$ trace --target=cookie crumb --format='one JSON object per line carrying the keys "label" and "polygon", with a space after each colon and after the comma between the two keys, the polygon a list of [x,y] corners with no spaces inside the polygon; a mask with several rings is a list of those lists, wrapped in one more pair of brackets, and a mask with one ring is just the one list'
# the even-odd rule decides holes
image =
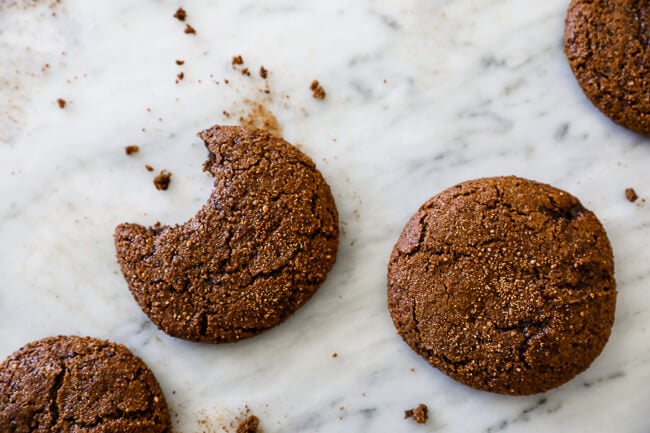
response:
{"label": "cookie crumb", "polygon": [[425,424],[428,420],[428,407],[424,404],[419,404],[417,408],[406,410],[404,412],[404,419],[413,418],[416,423],[421,424]]}
{"label": "cookie crumb", "polygon": [[639,197],[638,196],[636,192],[633,188],[627,188],[625,191],[625,195],[628,201],[632,202],[633,203],[637,201]]}
{"label": "cookie crumb", "polygon": [[186,62],[183,60],[179,59],[174,62],[178,65],[179,65],[179,66],[184,64]]}
{"label": "cookie crumb", "polygon": [[139,146],[135,145],[130,145],[125,147],[125,152],[127,155],[131,155],[135,153],[139,152]]}
{"label": "cookie crumb", "polygon": [[266,79],[268,76],[268,71],[263,65],[261,66],[260,67],[259,74],[261,78]]}
{"label": "cookie crumb", "polygon": [[181,21],[185,21],[187,14],[185,10],[181,7],[179,7],[173,16],[177,19]]}
{"label": "cookie crumb", "polygon": [[247,418],[240,422],[239,426],[237,428],[236,433],[260,433],[259,426],[259,421],[258,417],[254,415],[247,416]]}
{"label": "cookie crumb", "polygon": [[333,359],[334,358],[337,358],[338,356],[338,355],[336,352],[331,355]]}
{"label": "cookie crumb", "polygon": [[184,33],[189,34],[196,34],[196,30],[189,24],[186,24],[186,26],[184,30]]}
{"label": "cookie crumb", "polygon": [[58,98],[57,101],[57,103],[60,109],[64,109],[66,105],[67,101],[61,98]]}
{"label": "cookie crumb", "polygon": [[148,165],[145,165],[145,169],[150,172],[154,171],[154,168],[150,165],[146,164]]}
{"label": "cookie crumb", "polygon": [[157,190],[167,190],[171,181],[171,179],[172,173],[166,170],[162,170],[154,179],[153,182]]}
{"label": "cookie crumb", "polygon": [[177,75],[178,80],[183,80],[184,76],[184,73],[183,72],[179,72]]}
{"label": "cookie crumb", "polygon": [[251,74],[248,68],[243,68],[241,72],[241,74],[246,76],[250,76]]}
{"label": "cookie crumb", "polygon": [[310,90],[312,90],[312,94],[315,99],[319,99],[321,100],[325,99],[326,95],[326,93],[324,89],[320,84],[318,80],[313,80],[310,86]]}
{"label": "cookie crumb", "polygon": [[232,61],[232,65],[234,69],[237,65],[241,65],[244,63],[243,59],[241,55],[236,55],[238,56],[233,56]]}

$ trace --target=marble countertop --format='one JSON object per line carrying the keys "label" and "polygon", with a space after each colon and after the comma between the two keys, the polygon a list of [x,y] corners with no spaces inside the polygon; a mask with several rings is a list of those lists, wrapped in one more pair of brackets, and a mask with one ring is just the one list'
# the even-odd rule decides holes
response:
{"label": "marble countertop", "polygon": [[[324,2],[291,0],[187,1],[182,3],[197,34],[184,34],[184,24],[171,17],[179,4],[168,1],[0,0],[0,243],[0,359],[29,341],[56,334],[92,335],[125,344],[151,366],[165,391],[177,432],[219,432],[247,406],[259,416],[265,433],[312,432],[649,432],[650,368],[650,203],[626,201],[624,189],[634,187],[642,199],[650,196],[650,140],[617,127],[588,102],[574,79],[563,54],[563,23],[568,0],[537,2],[517,0],[332,0]],[[619,293],[615,327],[604,352],[585,373],[558,389],[533,397],[509,397],[474,391],[447,378],[414,354],[396,333],[386,307],[386,267],[390,251],[408,217],[429,197],[463,180],[508,173],[546,182],[573,193],[602,220],[613,244]],[[337,264],[316,296],[283,325],[252,339],[232,345],[197,344],[168,337],[154,327],[134,302],[115,262],[112,229],[122,221],[182,223],[205,202],[213,180],[200,170],[207,153],[195,133],[215,123],[232,123],[260,106],[275,116],[285,137],[312,157],[332,187],[340,212],[343,232]],[[403,418],[403,411],[420,403],[430,407],[430,423],[421,426]],[[174,173],[168,191],[156,191],[151,180],[161,168]],[[326,100],[313,99],[308,86],[317,78],[327,92]],[[242,54],[251,77],[232,69],[231,57]],[[138,144],[141,152],[127,157],[123,147]],[[256,74],[261,64],[270,71],[266,82]],[[63,110],[57,106],[58,97],[68,102]]]}

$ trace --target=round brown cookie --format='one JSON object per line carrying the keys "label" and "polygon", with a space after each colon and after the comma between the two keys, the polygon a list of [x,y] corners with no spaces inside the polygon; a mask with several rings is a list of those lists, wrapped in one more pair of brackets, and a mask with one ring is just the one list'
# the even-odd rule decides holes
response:
{"label": "round brown cookie", "polygon": [[215,176],[215,187],[209,200],[192,219],[180,226],[147,228],[134,224],[120,224],[114,232],[117,257],[132,294],[146,314],[167,334],[185,339],[215,343],[232,342],[253,336],[282,322],[308,300],[324,281],[335,261],[338,245],[338,213],[329,187],[311,160],[296,148],[285,141],[260,130],[231,126],[215,126],[200,133],[210,154],[204,168]]}
{"label": "round brown cookie", "polygon": [[594,214],[583,207],[575,197],[551,186],[515,177],[494,177],[465,182],[444,191],[426,202],[406,225],[393,250],[388,269],[388,306],[398,332],[414,350],[447,375],[474,388],[504,394],[526,395],[543,392],[564,383],[587,368],[601,352],[609,337],[614,319],[616,296],[612,250],[604,229]]}
{"label": "round brown cookie", "polygon": [[571,67],[582,89],[595,106],[617,123],[634,131],[644,134],[650,134],[650,2],[646,0],[573,0],[568,9],[565,32],[565,52]]}
{"label": "round brown cookie", "polygon": [[101,433],[117,432],[130,433],[165,433],[170,431],[170,415],[163,395],[155,378],[144,362],[122,345],[87,337],[61,336],[48,338],[28,344],[7,358],[0,366],[0,432],[29,433],[49,432]]}

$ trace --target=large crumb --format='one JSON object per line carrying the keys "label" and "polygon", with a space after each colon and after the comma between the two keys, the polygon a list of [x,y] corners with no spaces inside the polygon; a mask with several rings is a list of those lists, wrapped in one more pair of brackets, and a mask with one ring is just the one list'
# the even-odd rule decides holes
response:
{"label": "large crumb", "polygon": [[57,101],[58,107],[62,109],[65,108],[66,104],[66,100],[65,100],[61,98],[57,99]]}
{"label": "large crumb", "polygon": [[186,26],[184,30],[184,33],[189,34],[196,34],[196,30],[189,24],[186,24]]}
{"label": "large crumb", "polygon": [[154,179],[153,182],[157,190],[167,190],[171,181],[171,179],[172,173],[166,170],[162,170]]}
{"label": "large crumb", "polygon": [[127,155],[131,155],[135,153],[139,152],[139,146],[135,145],[130,145],[125,147],[125,152]]}
{"label": "large crumb", "polygon": [[417,424],[425,424],[428,420],[428,407],[424,404],[419,404],[417,408],[406,410],[404,413],[404,419],[413,418]]}
{"label": "large crumb", "polygon": [[320,84],[318,80],[313,80],[310,86],[310,90],[312,90],[312,94],[314,98],[322,100],[326,98],[326,93],[324,89]]}
{"label": "large crumb", "polygon": [[268,76],[268,70],[262,65],[260,68],[259,73],[261,78],[266,79]]}
{"label": "large crumb", "polygon": [[250,415],[245,419],[241,422],[237,428],[236,433],[260,433],[259,426],[259,421],[258,417],[254,415]]}
{"label": "large crumb", "polygon": [[633,203],[637,201],[639,197],[638,196],[636,192],[633,188],[627,188],[625,191],[625,195],[628,201],[632,202]]}
{"label": "large crumb", "polygon": [[241,65],[244,63],[243,59],[241,55],[236,55],[238,56],[233,56],[232,60],[232,64],[233,68],[237,66],[237,65]]}
{"label": "large crumb", "polygon": [[173,16],[179,20],[181,21],[185,21],[187,15],[185,10],[181,7],[179,7]]}

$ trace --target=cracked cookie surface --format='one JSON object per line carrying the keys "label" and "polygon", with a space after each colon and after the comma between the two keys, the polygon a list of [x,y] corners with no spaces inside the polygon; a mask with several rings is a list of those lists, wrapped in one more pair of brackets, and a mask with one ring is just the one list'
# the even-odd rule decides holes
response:
{"label": "cracked cookie surface", "polygon": [[44,432],[107,433],[111,432],[138,433],[168,433],[170,429],[170,416],[164,397],[154,376],[145,363],[122,345],[87,337],[70,337],[58,336],[32,342],[17,351],[0,364],[0,431],[17,433]]}
{"label": "cracked cookie surface", "polygon": [[566,382],[587,368],[600,353],[608,340],[613,323],[617,295],[612,250],[604,229],[594,214],[583,207],[575,197],[551,186],[515,177],[494,177],[465,182],[443,191],[425,203],[406,225],[392,252],[388,268],[388,306],[397,331],[414,350],[447,375],[473,388],[504,394],[525,395],[543,392]]}
{"label": "cracked cookie surface", "polygon": [[296,148],[282,139],[256,129],[231,126],[216,126],[199,133],[210,154],[204,168],[215,177],[214,189],[208,201],[191,220],[180,226],[145,227],[135,224],[120,224],[114,232],[118,260],[131,292],[145,313],[167,334],[185,339],[215,343],[232,342],[253,336],[282,322],[307,301],[321,285],[334,264],[338,247],[338,213],[329,187],[311,160]]}
{"label": "cracked cookie surface", "polygon": [[617,123],[639,133],[650,135],[650,0],[573,0],[569,7],[566,19],[565,34],[565,52],[573,72],[586,95],[598,109]]}

